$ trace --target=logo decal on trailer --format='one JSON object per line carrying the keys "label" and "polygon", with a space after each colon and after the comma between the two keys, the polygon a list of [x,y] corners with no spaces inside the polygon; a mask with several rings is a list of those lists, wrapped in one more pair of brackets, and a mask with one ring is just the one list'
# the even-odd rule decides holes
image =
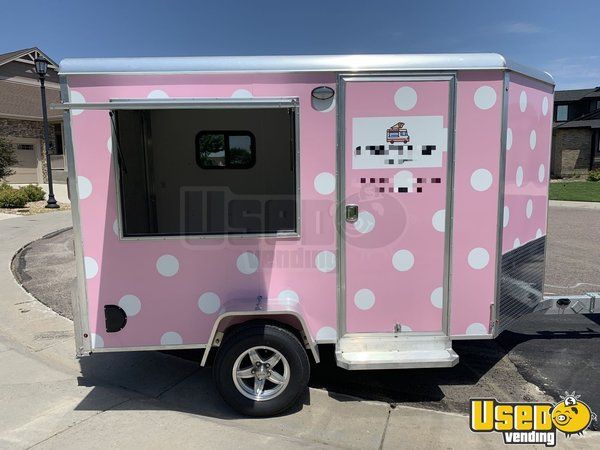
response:
{"label": "logo decal on trailer", "polygon": [[410,117],[381,117],[353,118],[352,140],[353,150],[352,169],[434,168],[442,166],[443,158],[441,153],[447,151],[447,129],[443,127],[443,116],[412,116]]}

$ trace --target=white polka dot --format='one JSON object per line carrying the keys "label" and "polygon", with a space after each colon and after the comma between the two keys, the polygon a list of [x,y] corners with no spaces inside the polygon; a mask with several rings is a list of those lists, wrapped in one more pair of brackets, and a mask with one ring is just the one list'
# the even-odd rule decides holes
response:
{"label": "white polka dot", "polygon": [[480,323],[473,323],[468,326],[466,330],[466,334],[471,335],[487,335],[488,331],[486,326]]}
{"label": "white polka dot", "polygon": [[491,172],[486,169],[481,168],[474,171],[471,177],[471,185],[474,190],[481,192],[485,191],[491,187],[493,179]]}
{"label": "white polka dot", "polygon": [[161,90],[152,90],[147,96],[147,98],[154,99],[169,98],[169,95],[165,92]]}
{"label": "white polka dot", "polygon": [[156,268],[158,272],[162,275],[166,277],[170,277],[175,275],[179,270],[179,262],[177,258],[172,255],[166,254],[159,257],[156,262]]}
{"label": "white polka dot", "polygon": [[238,89],[230,96],[233,98],[251,98],[253,97],[251,92],[245,89]]}
{"label": "white polka dot", "polygon": [[410,110],[416,105],[417,101],[417,95],[416,91],[412,88],[407,86],[403,86],[397,90],[394,96],[394,102],[398,108],[405,111]]}
{"label": "white polka dot", "polygon": [[99,270],[99,267],[97,262],[94,258],[86,256],[85,258],[84,256],[84,263],[85,273],[86,279],[90,279],[94,278],[97,274]]}
{"label": "white polka dot", "polygon": [[130,294],[122,296],[117,305],[122,308],[125,312],[128,317],[134,316],[140,312],[141,308],[141,301],[137,296]]}
{"label": "white polka dot", "polygon": [[360,233],[365,234],[371,232],[374,228],[376,223],[375,218],[371,212],[365,211],[360,211],[356,222],[354,222],[354,228]]}
{"label": "white polka dot", "polygon": [[245,252],[238,256],[236,263],[238,270],[242,273],[248,275],[254,273],[258,270],[259,262],[258,257],[254,253],[250,252]]}
{"label": "white polka dot", "polygon": [[357,291],[354,297],[354,302],[357,308],[364,310],[368,310],[372,308],[375,303],[375,294],[370,290],[365,288]]}
{"label": "white polka dot", "polygon": [[320,194],[324,195],[328,195],[334,192],[336,183],[335,176],[328,172],[322,172],[315,177],[314,182],[314,186],[316,191]]}
{"label": "white polka dot", "polygon": [[488,265],[490,257],[488,251],[483,248],[479,247],[471,250],[468,255],[468,263],[471,268],[478,270],[485,268]]}
{"label": "white polka dot", "polygon": [[282,304],[293,305],[298,304],[300,300],[299,296],[295,291],[288,289],[281,291],[278,296],[278,298]]}
{"label": "white polka dot", "polygon": [[520,111],[524,113],[527,107],[527,95],[525,91],[521,91],[519,99],[519,103]]}
{"label": "white polka dot", "polygon": [[432,224],[435,230],[439,232],[444,232],[445,230],[445,210],[443,209],[435,212],[432,218]]}
{"label": "white polka dot", "polygon": [[220,297],[216,293],[212,292],[205,292],[199,297],[198,302],[198,307],[203,313],[208,314],[212,314],[218,311],[221,305]]}
{"label": "white polka dot", "polygon": [[496,91],[492,87],[488,86],[480,86],[475,92],[474,97],[474,101],[476,105],[479,109],[486,110],[492,108],[496,102],[497,98]]}
{"label": "white polka dot", "polygon": [[110,154],[111,153],[112,155],[112,137],[109,137],[107,141],[107,148]]}
{"label": "white polka dot", "polygon": [[401,332],[411,332],[413,331],[411,327],[407,325],[403,324],[401,324]]}
{"label": "white polka dot", "polygon": [[392,262],[395,269],[399,271],[408,271],[413,267],[414,263],[414,255],[408,250],[403,249],[398,251],[393,255]]}
{"label": "white polka dot", "polygon": [[527,218],[531,218],[533,211],[533,203],[532,199],[530,199],[527,201],[526,208],[526,214]]}
{"label": "white polka dot", "polygon": [[523,169],[520,165],[517,169],[516,174],[516,183],[517,187],[521,187],[523,183],[523,179],[524,175],[523,173]]}
{"label": "white polka dot", "polygon": [[103,338],[99,335],[95,333],[91,333],[91,344],[92,348],[102,348],[104,347],[104,343]]}
{"label": "white polka dot", "polygon": [[530,133],[530,137],[529,141],[531,150],[534,150],[536,146],[537,140],[536,131],[534,130],[533,129]]}
{"label": "white polka dot", "polygon": [[435,289],[431,292],[430,298],[431,304],[435,307],[441,309],[443,306],[443,287],[439,287]]}
{"label": "white polka dot", "polygon": [[[81,93],[77,91],[71,90],[70,93],[70,102],[73,103],[86,103],[86,99],[84,97]],[[84,110],[82,109],[72,109],[71,111],[71,115],[75,116],[80,114],[84,112]]]}
{"label": "white polka dot", "polygon": [[161,345],[178,345],[183,343],[183,340],[180,334],[176,332],[170,331],[165,333],[161,336],[161,337],[160,341]]}
{"label": "white polka dot", "polygon": [[542,112],[544,116],[546,116],[548,112],[549,103],[548,99],[549,98],[545,96],[542,101]]}
{"label": "white polka dot", "polygon": [[337,340],[337,333],[335,329],[331,327],[326,326],[319,329],[316,335],[316,340],[319,341],[332,341]]}
{"label": "white polka dot", "polygon": [[84,199],[88,198],[91,194],[93,189],[91,181],[87,178],[83,176],[78,176],[77,179],[78,183],[78,187],[79,199]]}
{"label": "white polka dot", "polygon": [[542,237],[543,234],[541,229],[538,228],[536,232],[536,236],[535,234],[536,239]]}
{"label": "white polka dot", "polygon": [[513,142],[513,137],[512,130],[511,128],[507,128],[506,137],[506,147],[507,151],[511,149]]}
{"label": "white polka dot", "polygon": [[544,181],[545,177],[545,168],[544,164],[540,164],[539,168],[538,169],[538,179],[540,183]]}
{"label": "white polka dot", "polygon": [[521,244],[519,238],[515,238],[514,242],[513,243],[513,249],[514,249],[518,248]]}
{"label": "white polka dot", "polygon": [[322,272],[330,272],[334,270],[336,266],[336,258],[334,253],[330,251],[321,251],[316,255],[315,260],[315,264],[318,270]]}
{"label": "white polka dot", "polygon": [[504,206],[503,211],[503,226],[504,228],[508,226],[510,217],[510,211],[508,207],[509,206]]}

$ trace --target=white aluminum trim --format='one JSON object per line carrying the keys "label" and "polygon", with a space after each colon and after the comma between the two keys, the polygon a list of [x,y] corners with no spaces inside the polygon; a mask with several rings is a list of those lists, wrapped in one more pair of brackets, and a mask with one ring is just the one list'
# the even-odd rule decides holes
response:
{"label": "white aluminum trim", "polygon": [[[67,110],[63,113],[64,135],[64,144],[67,156],[68,178],[68,186],[70,193],[70,197],[74,237],[74,249],[76,264],[76,278],[73,293],[73,317],[76,347],[76,356],[82,356],[91,351],[91,336],[89,324],[86,279],[85,275],[83,243],[79,205],[79,198],[75,159],[71,126],[71,112]],[[68,101],[69,97],[68,81],[66,76],[60,76],[61,97]]]}
{"label": "white aluminum trim", "polygon": [[80,103],[72,102],[65,102],[58,104],[51,104],[51,108],[56,110],[63,109],[114,110],[166,109],[191,109],[200,108],[213,109],[236,108],[290,108],[298,106],[299,102],[298,97],[254,97],[245,99],[229,98],[179,98],[157,99],[112,99],[108,102],[86,102]]}
{"label": "white aluminum trim", "polygon": [[172,350],[195,349],[201,349],[206,348],[206,344],[177,344],[173,345],[164,345],[142,346],[120,347],[101,347],[92,349],[90,353],[112,353],[116,352],[139,351],[159,351]]}
{"label": "white aluminum trim", "polygon": [[463,334],[459,335],[451,335],[450,338],[452,340],[483,340],[494,339],[494,337],[492,334],[478,335],[472,335]]}
{"label": "white aluminum trim", "polygon": [[368,70],[374,71],[431,70],[512,70],[553,85],[555,81],[548,73],[513,62],[496,53],[458,53],[456,54],[386,54],[352,55],[238,56],[180,57],[95,58],[69,58],[61,60],[59,73],[73,75],[93,74],[114,75],[126,74],[131,75],[220,73],[288,73],[311,72],[356,72]]}
{"label": "white aluminum trim", "polygon": [[207,349],[203,355],[200,365],[204,367],[207,361],[210,350],[213,346],[214,339],[218,331],[218,328],[222,320],[228,317],[247,317],[250,319],[256,316],[267,316],[271,315],[286,316],[292,316],[298,319],[308,342],[309,347],[312,353],[316,363],[320,362],[319,352],[316,346],[317,344],[313,338],[303,317],[297,312],[289,310],[271,310],[267,311],[263,310],[256,310],[252,311],[232,311],[226,312],[218,316],[215,321],[210,336],[206,345]]}

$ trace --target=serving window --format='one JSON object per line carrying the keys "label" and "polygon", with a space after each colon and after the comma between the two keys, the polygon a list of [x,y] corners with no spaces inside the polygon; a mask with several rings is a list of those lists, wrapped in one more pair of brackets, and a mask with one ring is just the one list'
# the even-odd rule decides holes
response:
{"label": "serving window", "polygon": [[259,108],[223,108],[115,110],[115,149],[122,233],[124,237],[251,235],[298,235],[298,205],[296,127],[296,111],[294,107]]}

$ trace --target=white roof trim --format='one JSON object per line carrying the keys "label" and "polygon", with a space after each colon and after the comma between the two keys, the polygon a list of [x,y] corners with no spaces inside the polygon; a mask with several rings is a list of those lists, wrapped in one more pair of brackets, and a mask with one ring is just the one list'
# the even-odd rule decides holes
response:
{"label": "white roof trim", "polygon": [[59,71],[60,75],[89,74],[181,74],[204,73],[268,73],[386,71],[472,70],[511,70],[553,85],[555,81],[548,73],[508,61],[501,55],[493,53],[473,53],[469,54],[412,54],[398,55],[390,54],[368,55],[310,55],[288,56],[223,56],[201,57],[148,57],[126,58],[69,58],[61,61]]}

